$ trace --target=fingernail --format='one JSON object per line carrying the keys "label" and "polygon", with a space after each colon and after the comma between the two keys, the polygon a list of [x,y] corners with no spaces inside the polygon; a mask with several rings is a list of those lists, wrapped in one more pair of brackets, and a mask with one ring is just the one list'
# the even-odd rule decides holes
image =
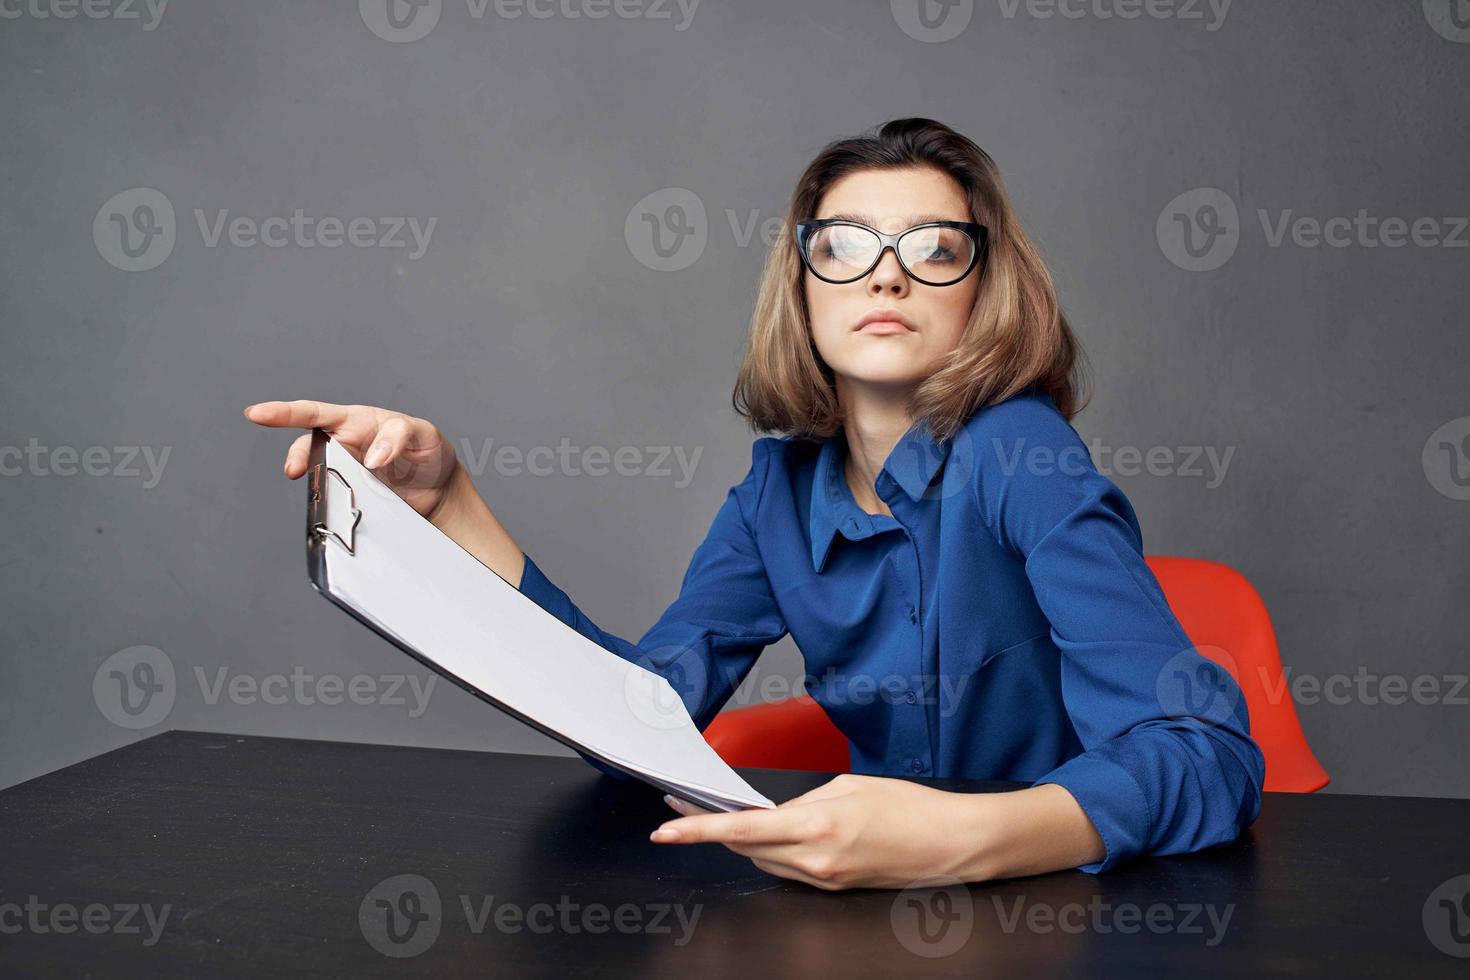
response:
{"label": "fingernail", "polygon": [[243,414],[248,418],[251,411],[257,405],[253,404],[244,408]]}
{"label": "fingernail", "polygon": [[365,459],[365,465],[369,468],[375,468],[379,466],[389,453],[389,448],[386,444],[378,443],[373,445]]}
{"label": "fingernail", "polygon": [[672,808],[679,809],[682,802],[670,794],[665,794],[663,797],[663,801]]}
{"label": "fingernail", "polygon": [[662,827],[653,832],[650,836],[650,840],[656,842],[673,842],[679,840],[680,834],[677,829]]}

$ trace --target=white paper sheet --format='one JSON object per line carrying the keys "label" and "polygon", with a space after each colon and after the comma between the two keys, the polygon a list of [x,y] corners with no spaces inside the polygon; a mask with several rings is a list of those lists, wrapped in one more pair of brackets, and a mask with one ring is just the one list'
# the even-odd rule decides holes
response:
{"label": "white paper sheet", "polygon": [[707,745],[674,689],[662,677],[603,648],[549,614],[422,517],[332,439],[326,439],[325,462],[352,487],[360,517],[353,533],[346,486],[332,477],[324,480],[329,527],[350,539],[355,555],[330,536],[308,546],[321,554],[319,588],[385,635],[438,669],[589,752],[651,782],[681,792],[700,804],[726,810],[773,807]]}

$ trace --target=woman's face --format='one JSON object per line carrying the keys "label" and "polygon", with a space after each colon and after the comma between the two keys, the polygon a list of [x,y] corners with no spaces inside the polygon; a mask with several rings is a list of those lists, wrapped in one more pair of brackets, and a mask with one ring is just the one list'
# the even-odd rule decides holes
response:
{"label": "woman's face", "polygon": [[[905,388],[916,386],[941,366],[959,342],[979,291],[980,263],[959,283],[940,287],[926,285],[909,278],[892,250],[886,250],[878,264],[866,277],[840,285],[825,282],[804,268],[804,287],[815,347],[841,382]],[[939,169],[925,168],[863,170],[846,176],[831,186],[819,201],[815,219],[846,217],[890,234],[933,220],[973,221],[959,183]],[[859,326],[863,318],[874,311],[891,311],[899,320]]]}

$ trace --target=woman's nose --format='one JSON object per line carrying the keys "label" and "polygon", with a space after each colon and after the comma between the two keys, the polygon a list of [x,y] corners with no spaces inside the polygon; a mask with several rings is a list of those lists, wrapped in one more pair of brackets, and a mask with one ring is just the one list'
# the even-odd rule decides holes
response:
{"label": "woman's nose", "polygon": [[898,260],[896,255],[891,248],[885,251],[868,279],[868,290],[873,295],[886,295],[901,296],[906,294],[909,288],[909,279]]}

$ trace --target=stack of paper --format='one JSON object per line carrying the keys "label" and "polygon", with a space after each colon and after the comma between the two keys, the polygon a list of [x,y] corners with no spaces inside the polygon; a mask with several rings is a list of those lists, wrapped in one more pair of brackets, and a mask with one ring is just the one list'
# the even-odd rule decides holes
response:
{"label": "stack of paper", "polygon": [[308,565],[313,583],[329,599],[427,665],[496,706],[570,746],[602,760],[657,787],[706,808],[726,811],[775,805],[745,782],[707,744],[666,679],[603,648],[546,612],[417,513],[334,440],[319,430],[314,433],[310,469],[312,496],[308,517]]}

